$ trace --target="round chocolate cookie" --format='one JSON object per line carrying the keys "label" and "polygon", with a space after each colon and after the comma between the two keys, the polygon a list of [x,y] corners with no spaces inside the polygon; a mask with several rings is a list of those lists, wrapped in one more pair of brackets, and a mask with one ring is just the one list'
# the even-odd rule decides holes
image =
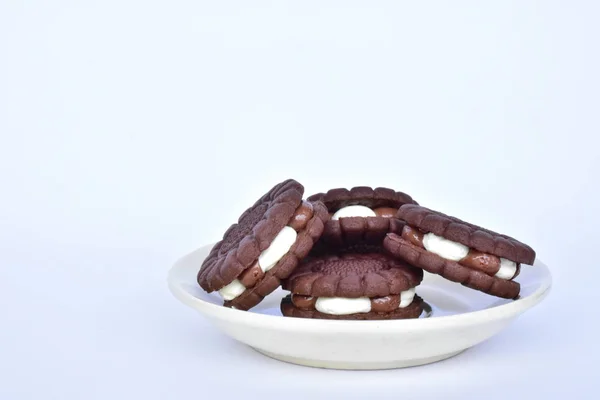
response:
{"label": "round chocolate cookie", "polygon": [[398,208],[405,204],[417,204],[409,195],[386,188],[354,187],[349,190],[342,188],[331,189],[326,193],[319,193],[309,197],[308,201],[322,201],[326,206],[330,214],[330,219],[326,224],[321,240],[328,246],[335,247],[341,247],[361,243],[380,245],[386,234],[393,230],[396,225],[390,225],[396,215]]}
{"label": "round chocolate cookie", "polygon": [[347,253],[345,254],[332,254],[305,259],[283,283],[283,288],[291,292],[290,296],[282,301],[281,311],[286,316],[313,318],[348,319],[389,319],[418,317],[422,311],[422,302],[415,294],[415,287],[420,284],[423,277],[423,271],[393,257],[378,253]]}
{"label": "round chocolate cookie", "polygon": [[495,296],[512,299],[519,297],[520,285],[512,280],[519,274],[521,263],[534,264],[535,252],[531,247],[508,236],[497,233],[432,210],[416,205],[403,205],[396,216],[406,222],[401,232],[390,233],[384,240],[384,247],[391,254],[418,267],[469,287]]}
{"label": "round chocolate cookie", "polygon": [[298,264],[299,260],[305,257],[321,234],[328,216],[325,206],[319,202],[302,202],[304,187],[294,180],[289,179],[275,186],[241,215],[237,223],[232,225],[225,233],[222,240],[215,245],[203,263],[198,274],[198,282],[202,288],[208,292],[218,290],[224,300],[225,306],[246,310],[254,306],[280,285],[281,280],[287,277]]}

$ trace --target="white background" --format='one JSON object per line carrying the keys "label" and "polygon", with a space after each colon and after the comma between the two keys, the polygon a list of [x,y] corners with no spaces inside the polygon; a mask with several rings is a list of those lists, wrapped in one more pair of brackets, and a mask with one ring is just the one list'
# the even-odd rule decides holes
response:
{"label": "white background", "polygon": [[[514,398],[557,396],[593,397],[586,389],[597,387],[598,337],[597,311],[599,268],[597,264],[600,155],[598,146],[600,97],[599,6],[593,1],[412,2],[386,1],[150,1],[4,1],[0,6],[0,399],[203,399],[358,397],[401,398],[435,397]],[[374,372],[351,372],[310,369],[272,361],[231,340],[172,298],[165,285],[166,271],[178,257],[220,236],[239,214],[268,188],[289,176],[304,183],[307,195],[333,187],[386,186],[407,192],[421,203],[516,237],[532,245],[553,271],[555,285],[548,299],[491,340],[451,360],[419,368]]]}

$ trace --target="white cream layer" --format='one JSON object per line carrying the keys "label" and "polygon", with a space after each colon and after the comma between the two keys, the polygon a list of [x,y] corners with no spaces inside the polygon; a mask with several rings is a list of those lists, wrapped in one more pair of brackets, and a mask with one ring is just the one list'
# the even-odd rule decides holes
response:
{"label": "white cream layer", "polygon": [[229,284],[218,291],[222,298],[227,301],[232,300],[238,296],[246,290],[246,288],[240,281],[236,279]]}
{"label": "white cream layer", "polygon": [[458,261],[466,257],[469,251],[469,247],[449,240],[431,233],[428,233],[423,236],[423,244],[426,250],[436,254],[443,258],[454,261]]}
{"label": "white cream layer", "polygon": [[333,315],[345,315],[359,313],[368,313],[371,309],[371,301],[369,297],[352,298],[330,297],[319,297],[316,301],[315,308],[320,312]]}
{"label": "white cream layer", "polygon": [[[267,249],[264,250],[260,255],[258,259],[258,263],[263,272],[267,272],[276,265],[279,260],[287,253],[295,242],[297,237],[297,232],[292,228],[286,225],[278,234]],[[247,288],[237,279],[232,282],[218,291],[224,300],[229,301],[234,299],[243,293]]]}
{"label": "white cream layer", "polygon": [[286,225],[278,234],[268,248],[263,251],[260,255],[258,261],[260,268],[265,272],[271,269],[290,249],[295,242],[297,237],[297,232],[292,228]]}
{"label": "white cream layer", "polygon": [[399,308],[404,308],[411,304],[413,301],[414,297],[416,293],[416,289],[414,288],[409,289],[409,290],[401,292],[400,297],[400,301]]}
{"label": "white cream layer", "polygon": [[[423,238],[423,244],[426,250],[438,255],[443,258],[454,261],[459,261],[465,257],[466,257],[470,249],[464,245],[436,235],[432,233],[426,233]],[[513,278],[517,269],[516,263],[504,258],[500,258],[500,270],[494,275],[497,277],[506,280]]]}
{"label": "white cream layer", "polygon": [[494,276],[507,280],[513,278],[517,270],[517,264],[510,260],[504,258],[500,258],[500,267],[499,271]]}
{"label": "white cream layer", "polygon": [[352,217],[375,217],[376,213],[368,207],[360,205],[350,205],[352,206],[347,206],[340,209],[332,215],[332,220],[338,220],[339,218]]}
{"label": "white cream layer", "polygon": [[[332,315],[346,315],[358,313],[367,313],[371,311],[371,300],[367,297],[352,298],[330,297],[319,297],[316,301],[315,308],[320,312]],[[399,308],[404,308],[412,303],[415,295],[415,289],[413,288],[409,290],[401,292],[400,297],[401,300]]]}

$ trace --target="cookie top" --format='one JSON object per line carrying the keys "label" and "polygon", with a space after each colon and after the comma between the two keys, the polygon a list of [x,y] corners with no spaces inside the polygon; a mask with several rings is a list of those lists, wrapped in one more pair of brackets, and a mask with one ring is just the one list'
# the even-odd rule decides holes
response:
{"label": "cookie top", "polygon": [[423,278],[423,271],[397,259],[378,253],[349,253],[347,254],[333,254],[305,259],[283,284],[283,288],[299,295],[322,297],[342,297],[346,298],[369,297],[379,297],[397,294],[417,286]]}
{"label": "cookie top", "polygon": [[208,292],[220,289],[234,281],[244,270],[252,266],[258,259],[262,251],[268,248],[278,234],[287,224],[302,200],[304,189],[302,185],[293,179],[289,179],[276,185],[258,200],[240,216],[238,222],[230,226],[223,236],[222,240],[217,243],[204,261],[198,274],[198,282],[202,288]]}
{"label": "cookie top", "polygon": [[322,201],[326,206],[331,214],[344,207],[355,205],[360,205],[375,209],[373,208],[385,207],[398,208],[404,204],[418,204],[409,195],[402,192],[397,192],[391,189],[379,187],[374,189],[366,186],[358,186],[350,189],[340,188],[332,189],[325,193],[314,194],[307,199],[310,201]]}
{"label": "cookie top", "polygon": [[454,217],[414,204],[407,204],[400,207],[396,216],[400,219],[424,232],[430,232],[434,234],[475,249],[481,252],[487,253],[519,263],[533,265],[536,255],[535,251],[529,246],[513,238],[466,222]]}

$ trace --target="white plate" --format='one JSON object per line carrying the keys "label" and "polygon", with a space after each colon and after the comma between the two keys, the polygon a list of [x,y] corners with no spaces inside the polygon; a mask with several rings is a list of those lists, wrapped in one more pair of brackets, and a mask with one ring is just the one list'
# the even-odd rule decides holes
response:
{"label": "white plate", "polygon": [[185,304],[199,311],[226,334],[270,357],[292,363],[316,367],[343,369],[384,369],[421,365],[449,358],[495,335],[522,313],[540,302],[548,293],[551,286],[551,276],[547,267],[539,261],[533,266],[523,266],[517,281],[521,282],[521,297],[516,301],[500,299],[464,287],[435,275],[426,273],[422,284],[417,287],[417,292],[429,305],[431,311],[425,313],[418,319],[379,321],[344,321],[309,319],[283,317],[279,310],[280,299],[288,292],[279,289],[253,309],[247,312],[223,307],[219,294],[206,294],[195,281],[199,267],[213,245],[203,247],[179,260],[170,271],[168,277],[169,288],[176,297]]}

